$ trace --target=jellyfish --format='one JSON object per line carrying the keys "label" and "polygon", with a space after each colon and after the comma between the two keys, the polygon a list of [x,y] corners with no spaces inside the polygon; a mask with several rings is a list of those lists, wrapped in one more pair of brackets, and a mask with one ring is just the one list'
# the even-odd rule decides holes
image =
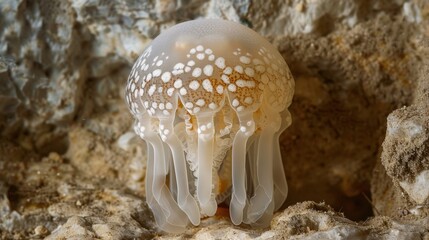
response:
{"label": "jellyfish", "polygon": [[294,81],[286,62],[277,50],[268,41],[252,30],[238,23],[223,20],[205,19],[188,21],[174,26],[163,32],[151,42],[134,64],[127,81],[125,98],[131,112],[135,119],[134,130],[147,144],[146,201],[152,211],[158,227],[166,232],[177,233],[184,231],[189,224],[199,225],[202,217],[215,215],[218,206],[222,201],[228,205],[232,224],[239,225],[243,223],[258,227],[268,226],[274,211],[279,209],[287,197],[288,189],[279,146],[279,136],[291,123],[291,116],[288,110],[294,91]]}

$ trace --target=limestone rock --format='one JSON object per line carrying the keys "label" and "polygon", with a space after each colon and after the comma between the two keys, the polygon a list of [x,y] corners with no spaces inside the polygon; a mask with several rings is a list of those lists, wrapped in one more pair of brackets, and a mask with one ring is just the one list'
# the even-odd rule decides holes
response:
{"label": "limestone rock", "polygon": [[[374,218],[364,223],[359,224],[350,220],[323,203],[307,202],[303,202],[289,207],[285,210],[277,214],[272,221],[269,229],[250,229],[232,225],[230,222],[223,219],[210,218],[203,221],[201,226],[187,231],[184,235],[196,240],[211,239],[255,239],[259,240],[272,239],[321,240],[326,239],[417,239],[424,236],[429,237],[428,230],[424,222],[420,225],[415,225],[405,222],[395,221],[389,218],[383,217]],[[180,239],[180,236],[168,235],[158,237],[158,239],[169,240]],[[427,217],[424,221],[429,221]]]}
{"label": "limestone rock", "polygon": [[382,161],[389,175],[395,183],[399,184],[414,202],[418,204],[424,204],[429,196],[428,183],[429,185],[429,155],[427,154],[429,150],[429,118],[427,114],[429,112],[429,108],[427,104],[421,104],[419,105],[413,105],[409,107],[399,109],[390,114],[387,119],[388,123],[386,138],[383,145]]}
{"label": "limestone rock", "polygon": [[410,196],[417,204],[424,204],[427,199],[428,199],[429,195],[429,190],[428,186],[429,180],[429,170],[424,170],[415,176],[415,177],[412,183],[405,181],[399,182],[399,184]]}

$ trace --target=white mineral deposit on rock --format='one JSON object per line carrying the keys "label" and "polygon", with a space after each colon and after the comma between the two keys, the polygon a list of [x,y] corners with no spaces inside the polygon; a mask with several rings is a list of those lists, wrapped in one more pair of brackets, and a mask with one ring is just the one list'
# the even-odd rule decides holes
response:
{"label": "white mineral deposit on rock", "polygon": [[429,186],[428,188],[429,180],[429,170],[424,170],[416,175],[412,182],[405,181],[401,181],[399,182],[400,186],[404,189],[415,202],[419,204],[424,204],[428,198],[429,196]]}

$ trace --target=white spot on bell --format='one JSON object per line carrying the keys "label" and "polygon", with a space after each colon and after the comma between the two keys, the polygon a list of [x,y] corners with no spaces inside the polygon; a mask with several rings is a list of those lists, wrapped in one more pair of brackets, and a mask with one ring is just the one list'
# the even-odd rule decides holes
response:
{"label": "white spot on bell", "polygon": [[174,88],[169,88],[167,91],[167,95],[171,97],[172,96],[174,92]]}
{"label": "white spot on bell", "polygon": [[223,72],[223,73],[228,75],[232,73],[232,68],[230,67],[226,67]]}
{"label": "white spot on bell", "polygon": [[203,60],[205,58],[205,54],[203,53],[198,53],[196,57],[198,58],[196,59]]}
{"label": "white spot on bell", "polygon": [[225,63],[225,59],[222,57],[220,57],[216,59],[215,64],[218,68],[224,69],[226,67]]}
{"label": "white spot on bell", "polygon": [[193,103],[189,102],[187,102],[187,104],[186,102],[184,106],[188,109],[192,109],[193,107]]}
{"label": "white spot on bell", "polygon": [[238,65],[234,67],[234,70],[239,73],[242,74],[243,72],[243,67],[239,65]]}
{"label": "white spot on bell", "polygon": [[159,109],[162,110],[164,110],[165,105],[163,104],[165,103],[160,103],[159,105]]}
{"label": "white spot on bell", "polygon": [[196,105],[200,106],[201,107],[205,105],[205,100],[203,99],[199,99],[196,101]]}
{"label": "white spot on bell", "polygon": [[178,70],[181,69],[182,69],[186,66],[182,63],[177,63],[176,65],[175,63],[174,69]]}
{"label": "white spot on bell", "polygon": [[244,101],[246,104],[252,104],[253,102],[253,98],[251,97],[246,97]]}
{"label": "white spot on bell", "polygon": [[249,64],[251,61],[249,57],[245,56],[241,56],[240,58],[240,62],[244,63],[245,64]]}
{"label": "white spot on bell", "polygon": [[236,90],[236,85],[232,84],[231,84],[228,86],[228,90],[231,92],[235,92]]}
{"label": "white spot on bell", "polygon": [[252,68],[247,67],[245,70],[246,75],[250,76],[248,77],[253,77],[255,73],[254,69]]}
{"label": "white spot on bell", "polygon": [[230,82],[230,80],[228,76],[223,74],[221,77],[221,79],[224,83],[229,84]]}
{"label": "white spot on bell", "polygon": [[179,90],[180,95],[182,95],[182,96],[187,94],[187,90],[183,87]]}
{"label": "white spot on bell", "polygon": [[162,81],[165,83],[169,82],[171,78],[171,73],[169,72],[164,72],[161,77]]}
{"label": "white spot on bell", "polygon": [[156,89],[156,86],[155,85],[151,85],[148,91],[149,96],[152,96]]}
{"label": "white spot on bell", "polygon": [[235,107],[239,106],[239,102],[238,99],[234,99],[232,102],[232,106]]}
{"label": "white spot on bell", "polygon": [[214,110],[218,107],[217,106],[216,104],[212,102],[212,103],[209,104],[209,108],[213,110]]}
{"label": "white spot on bell", "polygon": [[152,74],[153,74],[153,77],[159,77],[161,75],[162,71],[161,69],[157,69],[155,70],[154,70]]}
{"label": "white spot on bell", "polygon": [[209,79],[205,79],[202,84],[203,88],[208,92],[213,92],[213,87],[211,81]]}
{"label": "white spot on bell", "polygon": [[194,77],[198,77],[201,76],[202,71],[201,68],[194,68],[193,72],[192,73],[193,78]]}
{"label": "white spot on bell", "polygon": [[182,80],[181,79],[177,79],[174,83],[174,87],[177,88],[183,87],[182,86]]}
{"label": "white spot on bell", "polygon": [[207,76],[212,76],[213,72],[213,66],[211,65],[206,65],[203,69],[204,74]]}
{"label": "white spot on bell", "polygon": [[194,80],[190,82],[189,87],[190,88],[193,90],[197,90],[198,89],[200,85],[198,81]]}
{"label": "white spot on bell", "polygon": [[219,94],[223,94],[224,90],[224,87],[222,85],[218,85],[216,88],[216,90],[218,93]]}
{"label": "white spot on bell", "polygon": [[198,45],[196,48],[197,51],[203,51],[204,49],[205,48],[201,45]]}

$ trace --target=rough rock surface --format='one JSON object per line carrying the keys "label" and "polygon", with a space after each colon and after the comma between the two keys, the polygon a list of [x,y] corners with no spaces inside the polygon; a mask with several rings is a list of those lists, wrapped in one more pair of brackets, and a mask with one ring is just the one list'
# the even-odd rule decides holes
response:
{"label": "rough rock surface", "polygon": [[[185,236],[193,236],[189,239],[205,239],[209,240],[220,239],[256,239],[260,240],[271,239],[340,239],[420,239],[429,237],[428,229],[423,226],[429,222],[427,217],[417,225],[412,224],[406,221],[396,221],[386,217],[377,217],[363,223],[359,224],[350,220],[323,203],[305,202],[301,202],[290,207],[275,216],[272,221],[269,229],[265,230],[257,230],[237,227],[231,224],[228,220],[220,219],[208,219],[202,222],[202,226],[198,228],[194,228],[185,233]],[[170,240],[177,239],[181,239],[180,236],[161,236],[156,239]]]}
{"label": "rough rock surface", "polygon": [[[346,238],[369,239],[428,239],[428,194],[427,189],[429,165],[428,145],[429,127],[428,113],[429,91],[429,4],[424,0],[374,0],[324,0],[252,1],[247,0],[173,1],[160,0],[139,2],[120,0],[111,1],[89,0],[50,1],[0,0],[0,127],[0,238],[9,239],[36,238],[113,239],[152,238],[179,239],[184,237],[198,239],[342,239]],[[186,20],[207,17],[228,19],[241,22],[265,36],[276,45],[288,63],[296,80],[296,93],[291,108],[294,124],[281,136],[282,150],[289,187],[289,196],[283,210],[273,220],[270,229],[250,229],[245,226],[232,226],[228,219],[220,216],[203,220],[202,226],[191,228],[182,236],[164,235],[158,231],[144,202],[145,146],[131,130],[132,120],[123,101],[124,84],[133,62],[149,42],[167,27]]]}
{"label": "rough rock surface", "polygon": [[429,180],[429,157],[427,153],[429,152],[429,118],[427,114],[429,111],[429,106],[427,102],[424,106],[414,105],[399,109],[390,114],[387,119],[388,123],[386,138],[383,144],[382,162],[389,176],[396,180],[413,201],[419,204],[424,204],[429,196],[429,189],[426,184]]}
{"label": "rough rock surface", "polygon": [[417,55],[423,64],[420,68],[416,70],[417,75],[416,80],[417,86],[410,106],[403,107],[392,112],[387,119],[387,126],[386,135],[382,146],[381,161],[374,169],[371,190],[375,213],[379,215],[384,215],[391,216],[395,218],[413,218],[418,219],[425,215],[420,216],[422,211],[427,211],[428,195],[429,195],[427,185],[429,179],[427,175],[429,169],[428,165],[429,129],[429,120],[428,116],[429,110],[429,87],[428,83],[429,75],[429,60],[427,57],[429,52],[428,25],[426,24],[422,27],[424,35],[412,39]]}

